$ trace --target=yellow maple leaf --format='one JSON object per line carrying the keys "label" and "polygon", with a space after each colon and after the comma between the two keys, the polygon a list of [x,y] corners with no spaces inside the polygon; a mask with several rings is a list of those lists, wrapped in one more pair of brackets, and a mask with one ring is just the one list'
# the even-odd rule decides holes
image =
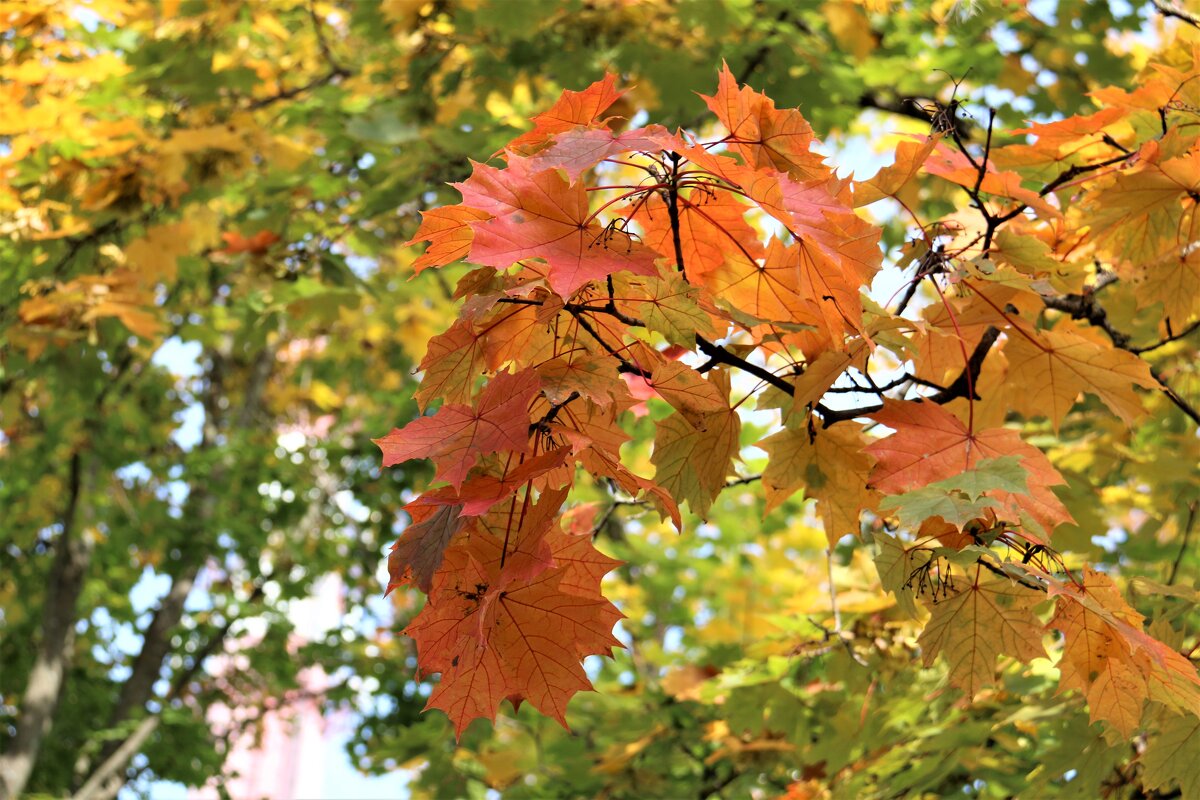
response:
{"label": "yellow maple leaf", "polygon": [[762,441],[759,446],[766,450],[770,459],[763,476],[768,511],[777,507],[802,487],[806,496],[816,498],[818,511],[825,526],[826,535],[831,545],[846,534],[859,534],[859,517],[863,509],[875,509],[881,496],[874,490],[866,488],[873,461],[863,450],[865,443],[860,430],[846,424],[816,431],[814,439],[806,429],[786,428]]}
{"label": "yellow maple leaf", "polygon": [[970,699],[984,688],[995,683],[996,658],[1006,654],[1027,663],[1046,654],[1042,642],[1042,625],[1032,609],[1045,599],[1042,594],[1007,579],[982,572],[982,567],[976,566],[973,579],[949,597],[928,605],[931,615],[919,640],[924,652],[925,666],[931,666],[938,655],[944,655],[948,663],[950,683],[964,691]]}
{"label": "yellow maple leaf", "polygon": [[148,229],[143,237],[132,242],[125,247],[124,253],[127,265],[134,270],[147,282],[173,282],[177,271],[177,259],[191,251],[191,231],[186,223],[180,222],[155,226]]}
{"label": "yellow maple leaf", "polygon": [[1010,332],[1005,348],[1011,374],[1019,376],[1027,390],[1013,394],[1011,402],[1013,409],[1028,416],[1048,416],[1056,430],[1081,393],[1087,392],[1095,395],[1128,424],[1132,425],[1144,412],[1142,401],[1133,387],[1158,388],[1160,384],[1151,376],[1148,364],[1131,353],[1098,343],[1070,330],[1038,330],[1022,325]]}

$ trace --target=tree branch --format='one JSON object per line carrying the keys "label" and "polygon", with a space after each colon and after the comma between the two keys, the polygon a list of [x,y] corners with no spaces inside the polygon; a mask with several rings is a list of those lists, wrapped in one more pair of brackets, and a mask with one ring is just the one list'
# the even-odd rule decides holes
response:
{"label": "tree branch", "polygon": [[[873,109],[926,122],[933,126],[936,116],[923,109],[918,97],[908,96],[899,96],[890,100],[881,99],[874,91],[869,91],[862,94],[858,100],[858,106],[863,109]],[[953,118],[953,126],[959,137],[965,140],[969,140],[973,132],[973,127],[969,121],[955,114]]]}
{"label": "tree branch", "polygon": [[[1042,296],[1045,307],[1071,314],[1072,319],[1086,319],[1089,323],[1105,332],[1116,347],[1136,355],[1159,347],[1167,342],[1187,335],[1195,330],[1195,326],[1176,337],[1145,348],[1131,347],[1130,336],[1116,329],[1108,318],[1106,310],[1097,301],[1093,290],[1078,294],[1070,294],[1063,296]],[[1150,367],[1151,374],[1161,386],[1161,391],[1187,416],[1200,426],[1200,412],[1174,390],[1157,369]]]}
{"label": "tree branch", "polygon": [[1178,333],[1170,335],[1155,343],[1146,346],[1134,348],[1129,348],[1129,352],[1140,354],[1155,350],[1175,341],[1185,338],[1200,329],[1200,320],[1199,320],[1186,327]]}
{"label": "tree branch", "polygon": [[944,404],[959,398],[967,398],[973,400],[981,399],[976,391],[972,392],[972,387],[975,387],[984,361],[1000,334],[1000,330],[994,326],[989,326],[985,331],[968,360],[968,364],[952,384],[927,399],[939,404]]}
{"label": "tree branch", "polygon": [[[120,772],[161,724],[162,710],[144,718],[127,738],[107,754],[103,762],[88,778],[80,789],[72,795],[71,800],[107,800],[114,797],[125,781]],[[230,617],[194,656],[189,667],[178,674],[161,704],[163,708],[186,694],[189,685],[202,668],[205,661],[221,649],[233,626],[242,617]],[[244,606],[251,607],[262,595],[266,579],[260,580]]]}
{"label": "tree branch", "polygon": [[1176,18],[1193,27],[1200,28],[1200,16],[1197,15],[1173,3],[1166,0],[1151,0],[1152,4],[1159,13],[1168,18]]}
{"label": "tree branch", "polygon": [[[108,719],[108,727],[113,728],[140,711],[153,696],[153,687],[161,672],[163,660],[171,649],[171,634],[182,619],[186,602],[204,565],[208,553],[203,545],[208,521],[214,517],[219,499],[213,488],[223,482],[224,464],[218,459],[205,481],[193,483],[179,537],[182,554],[174,563],[170,588],[161,599],[143,636],[141,647],[133,662],[130,675],[123,684]],[[262,396],[275,363],[274,351],[268,346],[259,351],[248,371],[244,396],[230,427],[236,431],[250,428],[261,405]],[[221,416],[220,398],[224,395],[225,357],[214,351],[204,403],[206,424],[201,449],[213,449],[218,441]],[[111,742],[100,751],[100,758],[105,762],[124,747],[124,743]],[[85,774],[90,767],[89,759],[84,757],[77,766],[78,774]]]}

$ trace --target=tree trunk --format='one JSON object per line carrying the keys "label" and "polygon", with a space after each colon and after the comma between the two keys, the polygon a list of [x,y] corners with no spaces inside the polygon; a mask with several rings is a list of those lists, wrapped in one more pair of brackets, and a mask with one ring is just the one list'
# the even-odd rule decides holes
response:
{"label": "tree trunk", "polygon": [[51,728],[73,649],[77,606],[91,557],[92,544],[77,531],[82,479],[81,455],[76,451],[70,462],[68,503],[63,517],[62,532],[55,546],[54,561],[48,577],[42,620],[42,640],[24,692],[16,724],[16,733],[7,751],[0,756],[0,800],[8,800],[21,795],[35,765],[43,738]]}

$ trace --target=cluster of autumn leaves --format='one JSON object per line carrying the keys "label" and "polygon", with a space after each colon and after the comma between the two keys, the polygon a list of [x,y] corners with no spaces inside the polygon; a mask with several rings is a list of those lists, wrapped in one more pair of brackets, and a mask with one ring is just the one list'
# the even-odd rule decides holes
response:
{"label": "cluster of autumn leaves", "polygon": [[[1142,390],[1164,389],[1130,340],[1084,306],[1113,277],[1132,283],[1138,305],[1164,304],[1164,336],[1181,331],[1200,315],[1200,256],[1192,248],[1200,167],[1194,127],[1170,124],[1200,90],[1193,74],[1164,67],[1133,92],[1102,91],[1096,114],[1029,127],[1027,143],[969,148],[951,132],[901,141],[894,164],[862,183],[839,178],[814,149],[814,133],[797,110],[780,109],[723,70],[715,96],[703,98],[727,134],[711,141],[654,126],[622,131],[604,112],[620,96],[612,76],[562,98],[499,156],[502,166],[475,164],[459,205],[429,211],[414,241],[428,242],[417,271],[461,261],[479,266],[459,281],[460,318],[429,345],[417,402],[441,407],[378,440],[386,465],[432,458],[438,484],[408,506],[413,520],[390,555],[391,586],[416,585],[430,600],[410,628],[423,672],[442,674],[428,706],[445,710],[459,733],[476,717],[494,718],[500,700],[527,701],[562,723],[570,696],[590,687],[579,661],[617,645],[611,628],[621,615],[600,593],[600,578],[616,564],[593,549],[590,507],[562,510],[571,487],[586,475],[680,523],[679,504],[703,517],[732,477],[743,446],[758,445],[769,455],[762,479],[769,511],[799,492],[812,499],[832,545],[848,533],[872,540],[883,585],[914,616],[919,602],[931,612],[920,640],[927,664],[944,655],[952,683],[971,696],[993,683],[1001,655],[1027,662],[1043,655],[1047,627],[1062,632],[1061,685],[1085,695],[1093,717],[1128,735],[1142,726],[1145,708],[1200,715],[1200,678],[1187,658],[1148,635],[1108,574],[1070,571],[1054,548],[1054,529],[1073,518],[1052,488],[1065,482],[1043,453],[1004,424],[1011,414],[1046,418],[1055,431],[1087,392],[1128,424],[1144,415]],[[879,229],[855,209],[886,199],[903,215],[926,175],[956,184],[970,204],[939,220],[911,219],[915,236],[895,262],[914,264],[933,301],[914,309],[911,284],[884,306],[865,294],[883,263]],[[622,461],[623,419],[657,396],[674,410],[655,424],[652,478],[637,474]],[[780,422],[762,441],[743,442],[740,409],[752,396],[754,407],[777,411]],[[1048,623],[1038,608],[1049,597],[1056,603]],[[859,527],[865,511],[880,524]]]}

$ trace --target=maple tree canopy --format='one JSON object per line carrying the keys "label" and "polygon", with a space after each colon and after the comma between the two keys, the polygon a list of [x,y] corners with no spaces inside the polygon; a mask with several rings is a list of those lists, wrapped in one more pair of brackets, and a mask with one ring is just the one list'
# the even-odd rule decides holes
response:
{"label": "maple tree canopy", "polygon": [[[1200,227],[1200,14],[1176,0],[0,0],[0,797],[273,796],[461,798],[990,798],[1200,798],[1200,732],[1195,665],[1200,659]],[[319,751],[247,770],[246,750],[318,740]]]}
{"label": "maple tree canopy", "polygon": [[[966,143],[952,129],[899,141],[893,165],[862,181],[838,177],[801,114],[737,82],[726,66],[706,104],[717,120],[712,137],[651,126],[634,129],[608,111],[621,95],[613,74],[563,97],[489,164],[475,163],[458,205],[429,211],[413,242],[428,242],[419,271],[459,261],[482,265],[457,284],[463,310],[449,330],[431,339],[420,397],[436,409],[377,440],[387,466],[430,457],[447,486],[431,489],[410,504],[416,524],[399,537],[389,564],[393,587],[419,585],[429,600],[406,631],[417,643],[420,669],[442,675],[427,704],[448,714],[459,737],[478,716],[494,720],[501,701],[527,702],[565,726],[570,697],[590,687],[580,661],[619,645],[611,630],[622,614],[602,594],[600,577],[617,564],[595,552],[586,515],[560,522],[574,488],[606,485],[625,505],[649,507],[684,531],[706,517],[725,488],[761,477],[770,507],[810,497],[831,549],[846,540],[874,555],[883,586],[906,613],[924,620],[919,642],[926,667],[945,658],[949,684],[967,703],[994,689],[1002,664],[1048,659],[1047,633],[1058,630],[1060,687],[1085,697],[1091,718],[1123,737],[1200,717],[1200,678],[1186,654],[1148,631],[1108,576],[1073,558],[1057,531],[1079,523],[1060,496],[1069,479],[1015,421],[1042,421],[1051,434],[1099,412],[1128,427],[1150,413],[1200,418],[1146,356],[1185,338],[1200,324],[1200,271],[1193,224],[1200,180],[1200,135],[1188,97],[1200,91],[1200,60],[1185,70],[1165,66],[1133,92],[1101,92],[1096,114],[1028,128],[1028,144],[994,145],[990,120],[985,143]],[[954,184],[967,204],[940,220],[910,217],[904,247],[888,249],[864,206],[901,198],[926,179]],[[1152,310],[1151,336],[1118,331],[1102,310],[1103,288],[1119,279],[1134,284],[1134,308]],[[671,412],[655,418],[649,465],[623,457],[627,420],[646,414],[646,399],[662,400]],[[1161,786],[1183,773],[1150,758]],[[760,476],[748,472],[755,446],[768,454]]]}

